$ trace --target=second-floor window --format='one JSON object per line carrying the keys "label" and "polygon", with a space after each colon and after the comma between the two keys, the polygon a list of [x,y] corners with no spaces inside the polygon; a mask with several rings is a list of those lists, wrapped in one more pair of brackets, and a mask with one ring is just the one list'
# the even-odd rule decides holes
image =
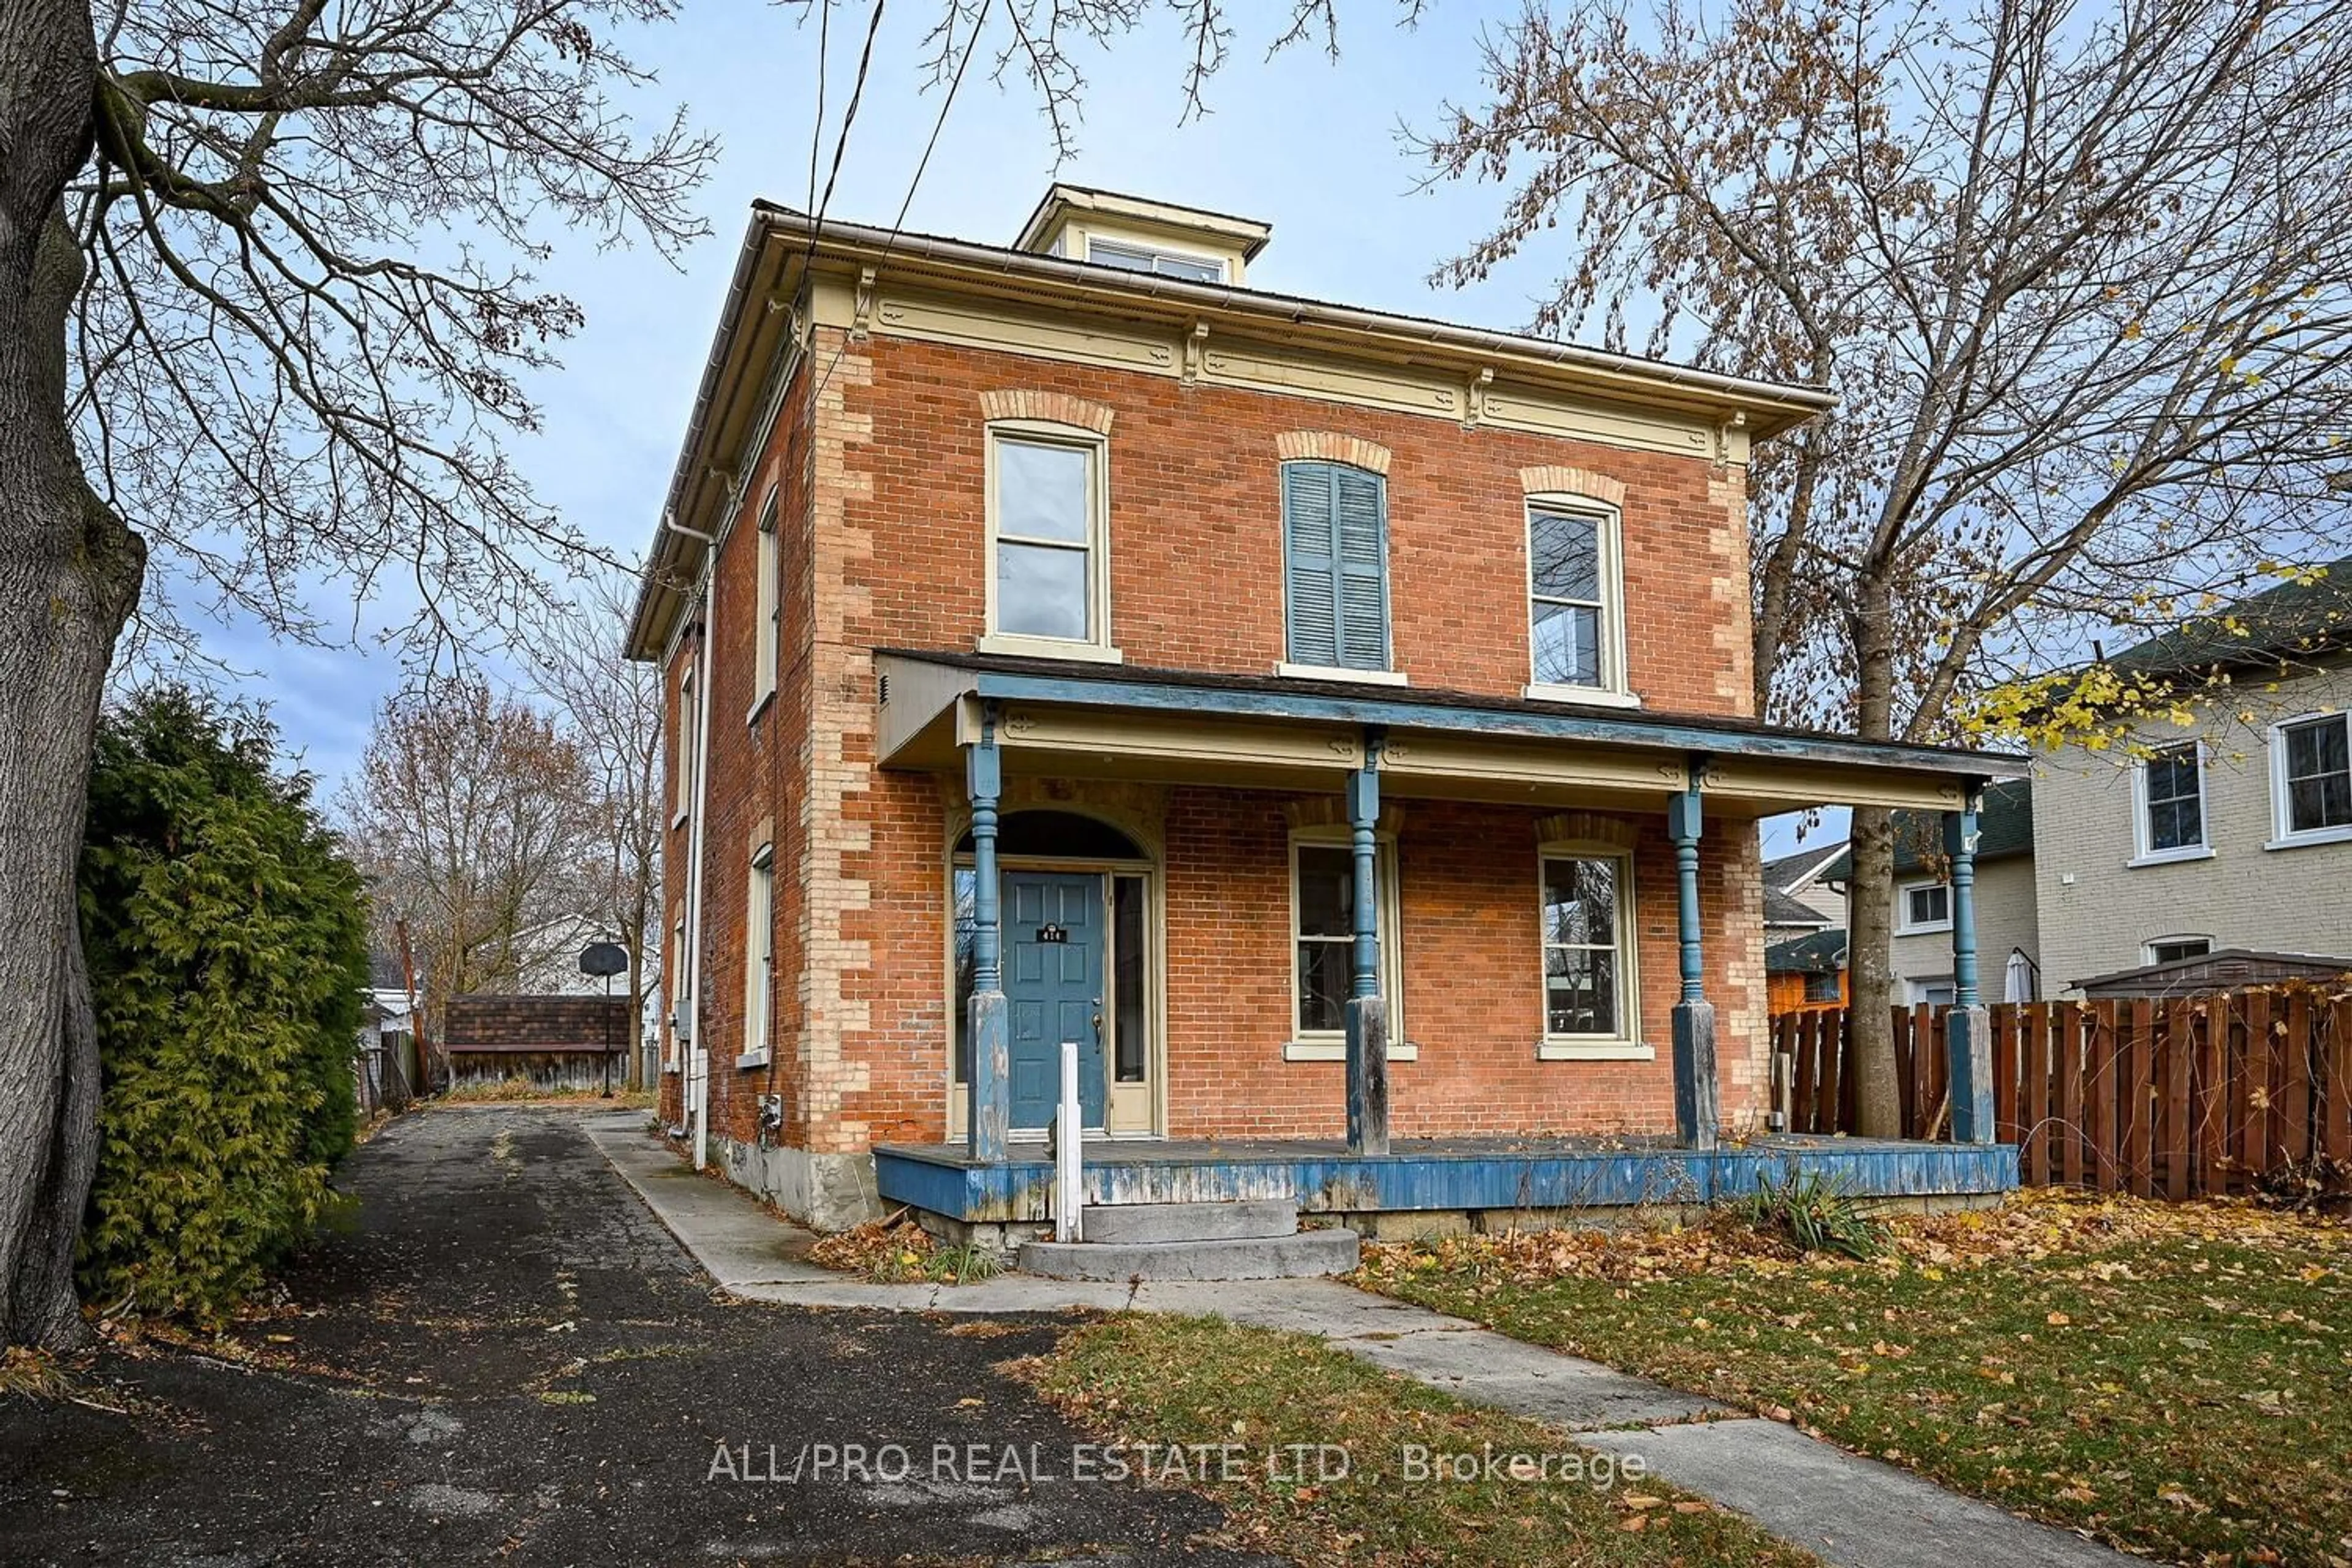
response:
{"label": "second-floor window", "polygon": [[1281,500],[1285,555],[1287,664],[1302,668],[1381,671],[1390,668],[1385,478],[1345,463],[1296,460],[1281,466]]}
{"label": "second-floor window", "polygon": [[1898,888],[1898,934],[1948,931],[1951,925],[1950,887],[1941,882],[1913,882]]}
{"label": "second-floor window", "polygon": [[774,693],[778,685],[780,651],[780,621],[778,515],[778,491],[771,486],[759,516],[757,538],[756,662],[753,713]]}
{"label": "second-floor window", "polygon": [[1607,691],[1622,687],[1612,634],[1613,573],[1611,516],[1601,511],[1538,500],[1528,506],[1532,679],[1536,687]]}
{"label": "second-floor window", "polygon": [[2282,723],[2273,731],[2272,752],[2276,846],[2352,838],[2352,719],[2342,713],[2311,717]]}
{"label": "second-floor window", "polygon": [[2137,852],[2141,860],[2191,858],[2206,852],[2204,790],[2200,747],[2191,741],[2158,751],[2140,764],[2137,779],[2138,833]]}
{"label": "second-floor window", "polygon": [[1108,532],[1104,475],[1106,447],[1101,437],[1086,431],[1000,425],[991,427],[989,441],[989,534],[991,552],[987,634],[1003,651],[1072,654],[1108,647]]}

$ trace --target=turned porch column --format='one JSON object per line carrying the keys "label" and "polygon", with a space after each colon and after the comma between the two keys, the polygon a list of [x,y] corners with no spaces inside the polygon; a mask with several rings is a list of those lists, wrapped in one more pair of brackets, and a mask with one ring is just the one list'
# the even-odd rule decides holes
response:
{"label": "turned porch column", "polygon": [[992,703],[984,709],[979,739],[967,747],[967,789],[971,809],[974,887],[973,980],[968,1013],[971,1045],[967,1114],[969,1152],[973,1159],[998,1163],[1005,1159],[1009,1116],[1009,1040],[1007,1005],[1001,981],[1001,912],[997,843],[1002,771]]}
{"label": "turned porch column", "polygon": [[1683,1147],[1709,1151],[1717,1146],[1719,1100],[1717,1071],[1715,1008],[1704,995],[1704,961],[1698,877],[1698,851],[1702,822],[1701,795],[1696,782],[1700,763],[1692,762],[1690,785],[1668,800],[1668,828],[1675,848],[1678,917],[1680,996],[1672,1012],[1672,1041],[1677,1138]]}
{"label": "turned porch column", "polygon": [[1351,983],[1345,1011],[1347,1089],[1347,1136],[1349,1153],[1384,1155],[1390,1151],[1389,1128],[1387,1009],[1380,992],[1376,831],[1381,808],[1378,767],[1381,738],[1378,731],[1366,731],[1364,765],[1349,776],[1346,794],[1353,855]]}
{"label": "turned porch column", "polygon": [[1989,1014],[1979,996],[1974,883],[1980,794],[1971,788],[1961,809],[1943,814],[1944,847],[1949,865],[1954,1001],[1945,1021],[1953,1141],[1961,1143],[1986,1143],[1994,1139],[1993,1091]]}

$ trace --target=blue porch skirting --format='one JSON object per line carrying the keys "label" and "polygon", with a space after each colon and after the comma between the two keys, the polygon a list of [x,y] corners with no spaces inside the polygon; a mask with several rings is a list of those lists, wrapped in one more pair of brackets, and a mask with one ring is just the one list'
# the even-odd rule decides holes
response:
{"label": "blue porch skirting", "polygon": [[[1601,1208],[1650,1204],[1702,1204],[1745,1196],[1767,1181],[1817,1174],[1849,1194],[1864,1197],[1979,1196],[2012,1191],[2019,1181],[2017,1147],[1784,1135],[1702,1152],[1665,1143],[1597,1140],[1460,1139],[1399,1142],[1382,1157],[1351,1156],[1338,1141],[1089,1142],[1086,1148],[1086,1190],[1091,1205],[1276,1198],[1294,1202],[1306,1213]],[[1027,1222],[1050,1218],[1054,1167],[1042,1150],[1015,1147],[1012,1158],[995,1165],[972,1162],[962,1144],[887,1144],[873,1149],[881,1199],[966,1222]]]}

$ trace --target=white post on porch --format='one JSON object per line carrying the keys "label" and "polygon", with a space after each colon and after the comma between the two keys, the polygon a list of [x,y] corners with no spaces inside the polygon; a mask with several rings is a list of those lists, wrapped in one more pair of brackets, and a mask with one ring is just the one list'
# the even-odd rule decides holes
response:
{"label": "white post on porch", "polygon": [[1059,1095],[1055,1143],[1055,1224],[1056,1242],[1076,1242],[1083,1239],[1083,1132],[1079,1082],[1079,1045],[1075,1040],[1061,1043]]}
{"label": "white post on porch", "polygon": [[1944,846],[1949,867],[1954,1001],[1945,1021],[1953,1141],[1958,1143],[1990,1143],[1995,1138],[1995,1124],[1989,1013],[1979,998],[1975,898],[1975,859],[1979,837],[1979,815],[1980,790],[1971,786],[1961,809],[1943,815]]}

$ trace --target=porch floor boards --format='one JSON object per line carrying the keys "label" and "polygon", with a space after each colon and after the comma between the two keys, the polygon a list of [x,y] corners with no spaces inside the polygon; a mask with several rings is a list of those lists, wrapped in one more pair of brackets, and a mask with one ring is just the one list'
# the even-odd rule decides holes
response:
{"label": "porch floor boards", "polygon": [[[1341,1140],[1087,1140],[1085,1146],[1086,1200],[1092,1205],[1279,1199],[1311,1214],[1608,1208],[1646,1204],[1702,1204],[1746,1195],[1766,1181],[1814,1174],[1862,1197],[1979,1196],[2007,1192],[2018,1184],[2014,1145],[1973,1145],[1781,1134],[1704,1152],[1681,1148],[1667,1138],[1455,1138],[1394,1141],[1387,1156],[1351,1155]],[[979,1162],[961,1143],[878,1144],[874,1151],[880,1197],[969,1222],[1025,1222],[1049,1218],[1054,1167],[1042,1144],[1015,1144],[1003,1163]]]}

